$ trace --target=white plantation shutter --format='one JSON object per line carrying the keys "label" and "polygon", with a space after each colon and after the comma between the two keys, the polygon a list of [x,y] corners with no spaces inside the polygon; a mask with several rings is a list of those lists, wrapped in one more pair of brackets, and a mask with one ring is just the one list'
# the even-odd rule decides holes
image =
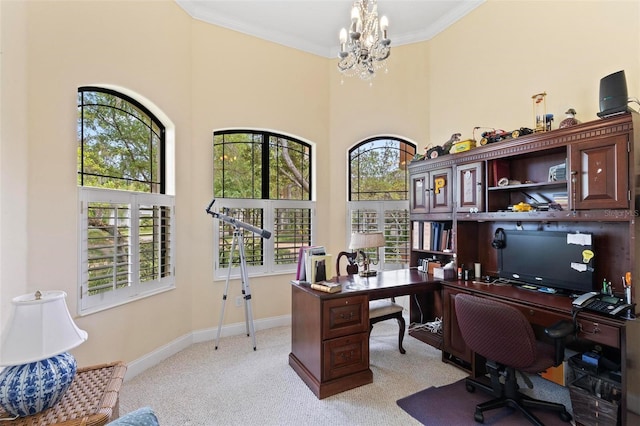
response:
{"label": "white plantation shutter", "polygon": [[173,237],[175,226],[175,216],[174,197],[168,195],[79,187],[80,215],[79,277],[81,284],[80,314],[87,313],[124,303],[130,300],[169,289],[175,287],[175,242]]}

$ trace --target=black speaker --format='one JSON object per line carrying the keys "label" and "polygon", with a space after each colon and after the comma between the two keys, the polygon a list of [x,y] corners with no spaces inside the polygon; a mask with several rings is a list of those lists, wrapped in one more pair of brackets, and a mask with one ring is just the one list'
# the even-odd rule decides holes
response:
{"label": "black speaker", "polygon": [[494,238],[491,244],[493,248],[498,249],[503,249],[506,245],[506,236],[504,232],[503,228],[497,228],[494,235]]}
{"label": "black speaker", "polygon": [[600,80],[599,97],[600,112],[596,114],[602,118],[628,112],[628,96],[625,72],[622,70],[604,77]]}

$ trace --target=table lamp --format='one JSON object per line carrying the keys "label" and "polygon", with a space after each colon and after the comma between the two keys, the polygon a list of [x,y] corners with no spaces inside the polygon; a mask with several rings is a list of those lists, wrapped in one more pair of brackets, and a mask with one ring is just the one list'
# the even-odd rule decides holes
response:
{"label": "table lamp", "polygon": [[0,406],[16,417],[21,417],[35,414],[53,406],[62,398],[74,379],[77,367],[76,360],[68,351],[84,342],[88,336],[87,332],[79,329],[71,317],[65,301],[66,295],[65,291],[38,291],[34,294],[28,294],[16,297],[12,300],[13,308],[9,321],[3,333],[0,348],[0,366],[9,366],[0,371]]}
{"label": "table lamp", "polygon": [[[351,239],[349,249],[355,250],[375,248],[377,252],[379,247],[384,247],[385,243],[384,233],[380,232],[356,232],[351,234]],[[364,268],[359,273],[360,276],[364,277],[375,276],[377,271],[370,269],[371,260],[369,255],[363,250],[361,250],[363,257],[362,263]],[[373,264],[377,264],[376,260]]]}

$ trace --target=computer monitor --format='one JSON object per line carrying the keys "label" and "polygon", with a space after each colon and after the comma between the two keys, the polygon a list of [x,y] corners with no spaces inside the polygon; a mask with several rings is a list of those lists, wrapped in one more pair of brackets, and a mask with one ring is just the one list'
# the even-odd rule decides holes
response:
{"label": "computer monitor", "polygon": [[507,280],[544,287],[552,288],[578,294],[593,291],[594,283],[594,273],[593,262],[594,252],[592,240],[593,236],[588,233],[576,233],[552,231],[504,230],[503,248],[499,249],[499,277]]}

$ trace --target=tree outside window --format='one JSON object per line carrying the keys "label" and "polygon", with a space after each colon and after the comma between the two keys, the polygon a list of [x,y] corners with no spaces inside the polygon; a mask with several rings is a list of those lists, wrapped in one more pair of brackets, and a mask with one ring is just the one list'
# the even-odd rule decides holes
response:
{"label": "tree outside window", "polygon": [[[289,136],[266,131],[248,130],[225,130],[214,133],[213,149],[214,153],[213,164],[214,169],[213,190],[216,208],[235,219],[272,232],[272,238],[266,240],[257,235],[242,232],[247,267],[251,273],[270,273],[282,271],[290,272],[296,265],[299,248],[312,243],[312,221],[314,206],[311,196],[311,173],[312,157],[310,144]],[[218,221],[213,241],[218,250],[216,261],[216,277],[222,278],[229,267],[236,268],[239,264],[239,252],[232,253],[234,233],[234,228],[224,221]]]}
{"label": "tree outside window", "polygon": [[[384,231],[386,243],[381,261],[387,268],[400,267],[409,263],[410,236],[408,202],[409,195],[407,166],[416,153],[415,144],[393,137],[377,137],[363,141],[349,150],[349,203],[348,231],[357,232]],[[375,255],[373,248],[368,255]]]}
{"label": "tree outside window", "polygon": [[80,206],[80,234],[81,258],[79,271],[81,286],[81,311],[86,312],[110,306],[143,294],[149,294],[174,285],[174,254],[172,234],[175,222],[174,197],[166,194],[165,127],[144,105],[123,93],[100,87],[80,87],[78,91],[78,179]]}

